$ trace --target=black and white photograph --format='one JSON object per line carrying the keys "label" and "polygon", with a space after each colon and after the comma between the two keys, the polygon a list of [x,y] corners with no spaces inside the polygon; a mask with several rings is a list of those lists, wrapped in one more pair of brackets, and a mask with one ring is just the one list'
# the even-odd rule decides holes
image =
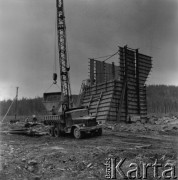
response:
{"label": "black and white photograph", "polygon": [[178,0],[0,0],[0,180],[73,180],[136,179],[156,180],[161,179],[178,179]]}

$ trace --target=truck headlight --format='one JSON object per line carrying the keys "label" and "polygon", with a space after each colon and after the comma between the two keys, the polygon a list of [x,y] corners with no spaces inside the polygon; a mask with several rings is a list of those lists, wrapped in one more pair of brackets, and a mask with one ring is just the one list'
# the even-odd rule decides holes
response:
{"label": "truck headlight", "polygon": [[85,127],[85,124],[82,124],[82,127]]}

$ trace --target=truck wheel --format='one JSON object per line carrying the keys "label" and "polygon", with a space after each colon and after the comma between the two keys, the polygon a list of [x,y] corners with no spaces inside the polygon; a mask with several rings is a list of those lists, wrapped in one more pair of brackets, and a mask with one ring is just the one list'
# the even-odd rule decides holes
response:
{"label": "truck wheel", "polygon": [[54,137],[60,137],[61,136],[61,132],[59,128],[57,126],[54,130]]}
{"label": "truck wheel", "polygon": [[73,133],[74,137],[77,139],[81,139],[82,138],[82,134],[79,128],[74,128]]}
{"label": "truck wheel", "polygon": [[49,130],[50,137],[51,135],[53,138],[54,134],[54,128],[52,126]]}
{"label": "truck wheel", "polygon": [[98,129],[97,135],[100,136],[102,135],[102,128]]}

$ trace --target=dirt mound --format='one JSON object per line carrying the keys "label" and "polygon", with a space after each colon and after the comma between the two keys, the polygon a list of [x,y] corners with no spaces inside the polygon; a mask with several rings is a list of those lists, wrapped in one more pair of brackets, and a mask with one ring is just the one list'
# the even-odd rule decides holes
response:
{"label": "dirt mound", "polygon": [[178,121],[177,117],[174,116],[170,117],[168,116],[162,117],[150,116],[152,117],[148,117],[146,121],[142,121],[140,120],[130,123],[123,123],[125,122],[119,123],[108,123],[104,125],[105,130],[106,129],[109,129],[114,131],[125,132],[133,132],[133,133],[137,132],[152,133],[156,133],[154,134],[161,132],[171,132],[173,133],[178,132]]}

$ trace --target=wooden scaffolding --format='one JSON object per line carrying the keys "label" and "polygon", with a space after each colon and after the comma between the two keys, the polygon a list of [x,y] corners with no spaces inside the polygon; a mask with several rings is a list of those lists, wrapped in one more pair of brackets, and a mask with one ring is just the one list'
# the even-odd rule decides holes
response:
{"label": "wooden scaffolding", "polygon": [[90,61],[90,84],[83,89],[82,96],[80,100],[82,106],[88,106],[90,112],[94,116],[96,116],[97,120],[103,123],[106,121],[129,121],[135,117],[139,117],[142,119],[146,118],[147,114],[146,89],[145,83],[148,76],[152,67],[152,58],[146,55],[140,54],[138,50],[131,49],[126,46],[119,48],[119,66],[115,66],[114,63],[110,64],[92,59]]}

